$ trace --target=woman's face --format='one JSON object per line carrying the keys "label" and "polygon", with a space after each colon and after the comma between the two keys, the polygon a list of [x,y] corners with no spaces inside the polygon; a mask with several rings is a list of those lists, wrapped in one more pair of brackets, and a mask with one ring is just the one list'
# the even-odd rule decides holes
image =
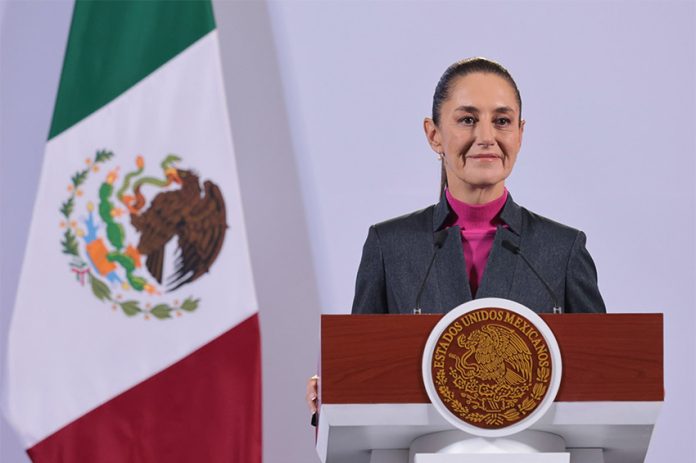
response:
{"label": "woman's face", "polygon": [[462,200],[472,199],[472,196],[491,201],[503,193],[505,179],[510,175],[521,145],[524,123],[520,121],[520,110],[513,87],[503,78],[495,74],[485,73],[474,73],[458,78],[451,84],[448,97],[441,106],[439,127],[427,118],[425,122],[425,131],[432,149],[436,152],[442,154],[448,182],[448,187],[452,194]]}

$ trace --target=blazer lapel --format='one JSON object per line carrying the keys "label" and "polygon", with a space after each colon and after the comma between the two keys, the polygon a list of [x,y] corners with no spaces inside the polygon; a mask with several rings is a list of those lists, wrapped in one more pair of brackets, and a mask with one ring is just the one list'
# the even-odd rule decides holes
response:
{"label": "blazer lapel", "polygon": [[477,298],[490,297],[499,297],[508,298],[511,291],[517,264],[519,259],[510,251],[502,246],[502,242],[506,240],[512,242],[515,246],[519,246],[520,240],[519,236],[507,228],[502,227],[498,227],[490,253],[484,271],[481,283],[476,295]]}
{"label": "blazer lapel", "polygon": [[510,251],[502,246],[503,241],[508,240],[516,246],[520,246],[521,237],[523,229],[521,208],[512,199],[510,194],[500,214],[500,218],[508,227],[499,226],[496,232],[493,245],[486,264],[481,283],[477,292],[476,298],[489,297],[502,297],[509,298],[512,288],[516,269],[519,259]]}
{"label": "blazer lapel", "polygon": [[447,237],[435,261],[433,270],[436,277],[438,288],[437,292],[440,296],[439,306],[446,312],[464,302],[470,301],[472,297],[463,254],[461,239],[461,232],[459,226],[454,226],[438,232],[441,233],[447,233]]}

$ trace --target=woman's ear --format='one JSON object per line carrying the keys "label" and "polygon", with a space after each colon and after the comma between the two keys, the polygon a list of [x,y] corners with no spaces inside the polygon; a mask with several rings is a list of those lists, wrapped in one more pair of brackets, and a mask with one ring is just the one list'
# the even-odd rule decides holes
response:
{"label": "woman's ear", "polygon": [[423,125],[425,134],[429,144],[432,150],[441,155],[443,150],[442,145],[440,138],[439,130],[434,122],[431,118],[425,118]]}

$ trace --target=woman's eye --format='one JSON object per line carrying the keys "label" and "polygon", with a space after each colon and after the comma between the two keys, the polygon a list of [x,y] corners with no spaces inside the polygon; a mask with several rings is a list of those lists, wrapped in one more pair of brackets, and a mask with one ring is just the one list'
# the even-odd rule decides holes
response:
{"label": "woman's eye", "polygon": [[510,125],[511,121],[509,118],[499,118],[495,120],[495,124],[501,126],[506,126]]}
{"label": "woman's eye", "polygon": [[459,121],[465,125],[473,125],[476,121],[474,117],[470,116],[461,117]]}

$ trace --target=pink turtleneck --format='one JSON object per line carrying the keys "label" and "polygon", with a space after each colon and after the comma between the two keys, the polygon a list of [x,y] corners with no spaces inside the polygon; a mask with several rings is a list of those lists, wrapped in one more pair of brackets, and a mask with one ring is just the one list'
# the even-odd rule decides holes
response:
{"label": "pink turtleneck", "polygon": [[502,223],[498,216],[508,198],[508,192],[505,188],[503,195],[493,201],[480,205],[471,205],[460,201],[453,197],[450,192],[446,189],[446,198],[455,217],[449,226],[459,225],[461,229],[462,246],[472,294],[475,298],[492,247],[497,227]]}

